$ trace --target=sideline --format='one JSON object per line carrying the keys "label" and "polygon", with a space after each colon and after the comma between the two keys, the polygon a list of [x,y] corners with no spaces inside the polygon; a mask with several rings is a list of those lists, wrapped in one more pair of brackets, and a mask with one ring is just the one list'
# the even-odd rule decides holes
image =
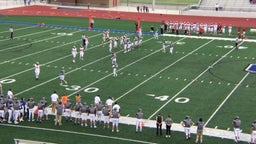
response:
{"label": "sideline", "polygon": [[148,144],[156,144],[156,143],[144,141],[132,139],[123,138],[119,137],[108,136],[97,134],[86,133],[71,131],[66,130],[62,130],[46,128],[35,127],[27,126],[16,125],[6,124],[1,124],[1,126],[11,127],[20,128],[29,129],[45,131],[57,132],[64,133],[72,134],[83,135],[95,137],[97,137],[109,139],[113,139],[117,140],[126,141],[137,143]]}
{"label": "sideline", "polygon": [[[216,40],[221,40],[234,41],[235,43],[235,38],[230,38],[220,37],[216,37],[202,36],[191,36],[193,35],[190,36],[186,35],[182,35],[168,34],[163,34],[163,36],[176,37],[185,37],[199,39],[204,39],[213,40],[211,39]],[[256,42],[256,40],[254,39],[245,39],[241,41],[248,42]]]}

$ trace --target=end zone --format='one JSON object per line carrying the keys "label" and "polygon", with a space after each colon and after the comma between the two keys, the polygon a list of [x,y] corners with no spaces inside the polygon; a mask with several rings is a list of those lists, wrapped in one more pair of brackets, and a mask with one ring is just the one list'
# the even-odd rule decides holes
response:
{"label": "end zone", "polygon": [[256,64],[249,64],[245,69],[245,71],[252,73],[256,73]]}

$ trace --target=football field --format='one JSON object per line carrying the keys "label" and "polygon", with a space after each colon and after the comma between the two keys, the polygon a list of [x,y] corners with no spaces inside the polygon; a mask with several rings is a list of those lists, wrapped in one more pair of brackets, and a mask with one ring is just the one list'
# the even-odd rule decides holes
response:
{"label": "football field", "polygon": [[[102,42],[102,32],[113,24],[114,28],[110,30],[110,37],[121,36],[126,33],[131,40],[134,36],[133,22],[104,20],[99,27],[89,32],[83,19],[61,18],[48,18],[45,27],[38,27],[36,21],[28,17],[16,17],[15,23],[11,17],[0,20],[0,81],[3,85],[4,95],[10,87],[17,98],[23,97],[27,99],[33,97],[37,103],[44,96],[50,104],[50,95],[56,90],[59,96],[66,93],[73,104],[75,103],[75,96],[78,92],[82,97],[82,101],[90,104],[94,102],[95,95],[99,95],[104,103],[109,96],[113,97],[121,107],[121,117],[133,118],[140,107],[143,111],[145,121],[155,120],[156,114],[161,113],[166,118],[169,113],[176,124],[183,120],[185,116],[189,115],[195,123],[201,117],[205,122],[205,126],[209,128],[233,131],[232,121],[235,116],[239,116],[242,121],[241,128],[245,134],[249,134],[250,125],[256,119],[254,110],[256,86],[255,75],[244,70],[249,64],[254,64],[256,56],[255,41],[250,39],[240,42],[239,49],[235,49],[235,36],[222,36],[206,37],[165,35],[156,39],[146,32],[143,36],[142,46],[134,48],[125,54],[122,47],[113,50],[117,56],[118,69],[116,78],[112,74],[111,54],[107,43]],[[96,129],[84,128],[78,126],[74,127],[72,123],[63,121],[63,126],[58,127],[54,126],[53,118],[40,124],[25,122],[15,125],[3,124],[7,126],[2,128],[8,133],[13,133],[9,136],[1,134],[0,142],[9,143],[15,138],[26,139],[56,143],[83,143],[83,137],[88,144],[96,141],[108,143],[170,143],[164,138],[155,137],[155,129],[146,127],[142,134],[135,134],[135,126],[121,124],[119,133],[113,133],[109,130],[103,130],[100,126]],[[89,44],[84,56],[84,60],[79,60],[79,54],[74,64],[71,52],[73,46],[80,47],[82,33],[89,37]],[[183,133],[173,131],[174,138],[170,140],[172,144],[179,144],[188,143],[185,139]],[[233,143],[233,140],[210,137],[205,137],[206,143]],[[174,42],[174,50],[172,54],[167,51],[162,53],[162,43],[163,39],[169,43]],[[60,85],[59,74],[62,67],[65,66],[67,85]],[[38,61],[41,65],[41,70],[39,80],[35,80],[34,73],[34,65]],[[10,40],[8,29],[11,24],[14,28],[14,40]],[[152,24],[157,25],[156,23],[143,23],[144,27],[148,27]],[[195,143],[193,138],[190,143]]]}

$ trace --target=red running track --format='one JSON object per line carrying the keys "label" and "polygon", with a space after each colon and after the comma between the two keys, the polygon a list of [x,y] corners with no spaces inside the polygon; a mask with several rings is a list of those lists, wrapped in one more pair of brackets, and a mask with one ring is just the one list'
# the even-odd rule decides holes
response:
{"label": "red running track", "polygon": [[217,23],[226,25],[230,25],[240,27],[256,27],[256,18],[238,18],[222,17],[218,17],[196,16],[181,15],[161,14],[142,13],[132,12],[110,11],[105,10],[81,9],[74,10],[62,9],[57,9],[57,7],[50,6],[46,6],[32,5],[34,6],[30,6],[0,10],[0,14],[5,15],[10,15],[43,16],[55,16],[78,17],[87,17],[91,14],[93,18],[97,18],[114,19],[119,18],[123,20],[132,20],[136,21],[140,16],[141,21],[155,22],[170,21],[180,21],[194,23],[194,22],[199,23]]}

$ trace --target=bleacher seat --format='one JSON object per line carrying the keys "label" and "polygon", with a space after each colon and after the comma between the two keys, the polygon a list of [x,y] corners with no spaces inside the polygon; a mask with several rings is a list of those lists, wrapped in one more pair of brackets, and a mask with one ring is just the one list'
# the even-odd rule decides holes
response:
{"label": "bleacher seat", "polygon": [[[215,5],[217,2],[219,6],[219,10],[230,11],[247,11],[245,12],[254,11],[255,13],[256,9],[256,7],[253,3],[252,5],[249,0],[202,0],[200,5],[199,9],[210,10],[215,10]],[[256,0],[252,0],[252,2],[255,1],[256,3]]]}

